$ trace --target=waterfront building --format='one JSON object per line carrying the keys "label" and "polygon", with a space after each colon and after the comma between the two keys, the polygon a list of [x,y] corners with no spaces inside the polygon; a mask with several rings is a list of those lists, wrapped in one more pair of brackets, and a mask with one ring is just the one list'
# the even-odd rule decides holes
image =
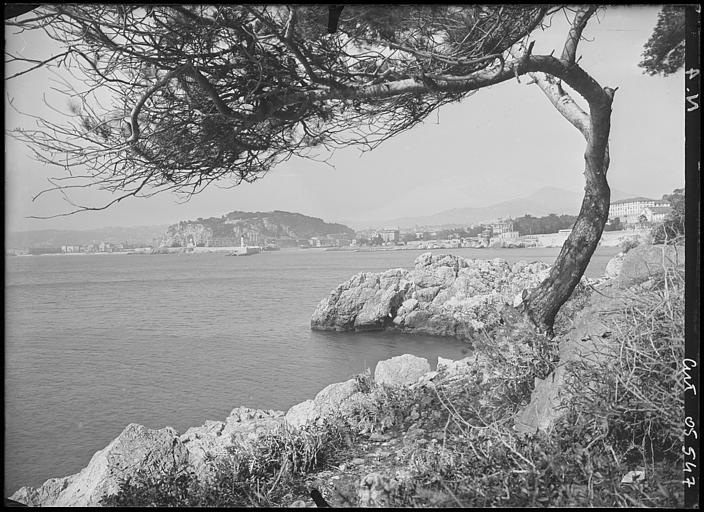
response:
{"label": "waterfront building", "polygon": [[501,219],[501,217],[498,221],[491,224],[487,227],[490,227],[493,236],[499,236],[505,233],[513,231],[513,224],[512,219]]}
{"label": "waterfront building", "polygon": [[659,200],[642,197],[634,197],[636,198],[624,199],[611,202],[609,212],[609,221],[618,217],[622,224],[638,224],[642,215],[646,217],[645,208],[668,208],[671,206],[669,202],[664,200]]}
{"label": "waterfront building", "polygon": [[54,254],[61,254],[62,252],[61,247],[52,248],[50,247],[32,247],[27,250],[30,255]]}
{"label": "waterfront building", "polygon": [[642,213],[646,218],[649,223],[656,223],[663,222],[669,213],[670,214],[672,212],[672,208],[668,206],[654,206],[644,208]]}
{"label": "waterfront building", "polygon": [[396,229],[385,229],[380,232],[379,235],[385,243],[389,242],[393,243],[400,240],[400,231],[397,227]]}
{"label": "waterfront building", "polygon": [[505,231],[499,234],[499,238],[503,240],[510,240],[512,239],[517,240],[519,237],[519,232],[517,231]]}

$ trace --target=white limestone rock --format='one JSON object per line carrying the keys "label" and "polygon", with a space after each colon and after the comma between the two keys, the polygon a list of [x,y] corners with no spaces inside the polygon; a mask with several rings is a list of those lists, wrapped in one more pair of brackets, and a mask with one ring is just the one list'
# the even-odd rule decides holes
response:
{"label": "white limestone rock", "polygon": [[213,475],[214,465],[209,462],[227,454],[227,449],[236,442],[243,444],[255,441],[261,434],[275,430],[283,421],[283,411],[263,411],[242,407],[233,410],[225,422],[207,420],[203,426],[190,428],[181,436],[172,428],[150,429],[138,424],[130,424],[105,448],[95,453],[86,467],[78,473],[64,478],[51,478],[38,488],[22,487],[10,499],[32,506],[99,506],[102,498],[118,492],[122,482],[135,477],[138,473],[145,478],[152,476],[156,478],[175,469],[188,471],[196,475],[199,479],[206,480]]}
{"label": "white limestone rock", "polygon": [[320,418],[320,409],[314,400],[309,399],[293,406],[288,410],[285,416],[285,420],[288,425],[295,428],[299,428]]}
{"label": "white limestone rock", "polygon": [[319,392],[313,400],[307,400],[291,407],[285,415],[285,421],[290,427],[299,428],[307,424],[322,420],[327,416],[338,411],[342,404],[358,391],[358,387],[355,378],[343,382],[331,384]]}
{"label": "white limestone rock", "polygon": [[32,506],[99,506],[101,498],[118,492],[122,482],[138,473],[157,476],[185,464],[188,458],[188,452],[178,438],[176,431],[170,427],[155,430],[136,424],[130,424],[105,448],[95,453],[86,467],[78,473],[67,477],[50,479],[38,488],[23,487],[12,495],[10,499]]}
{"label": "white limestone rock", "polygon": [[378,362],[374,374],[374,379],[377,384],[391,386],[401,386],[413,384],[426,373],[430,371],[430,366],[427,359],[414,356],[410,354],[399,355],[386,360]]}

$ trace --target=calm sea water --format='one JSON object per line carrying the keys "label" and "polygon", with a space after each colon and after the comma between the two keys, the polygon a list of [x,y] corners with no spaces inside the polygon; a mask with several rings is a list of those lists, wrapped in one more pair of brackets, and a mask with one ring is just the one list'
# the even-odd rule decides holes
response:
{"label": "calm sea water", "polygon": [[[5,397],[4,492],[7,497],[22,485],[39,485],[48,478],[74,474],[133,421],[155,429],[170,425],[180,432],[209,420],[224,420],[234,406],[283,410],[312,396],[329,383],[343,381],[391,356],[410,353],[428,358],[434,366],[438,355],[456,359],[467,354],[467,346],[452,339],[377,333],[324,333],[310,331],[309,319],[318,302],[340,283],[359,271],[381,271],[396,267],[411,268],[420,251],[375,252],[363,253],[291,250],[237,258],[216,254],[180,255],[115,255],[6,257],[5,320]],[[435,251],[469,257],[552,262],[560,249],[460,249]],[[603,247],[593,257],[587,275],[602,276],[606,263],[619,249]]]}

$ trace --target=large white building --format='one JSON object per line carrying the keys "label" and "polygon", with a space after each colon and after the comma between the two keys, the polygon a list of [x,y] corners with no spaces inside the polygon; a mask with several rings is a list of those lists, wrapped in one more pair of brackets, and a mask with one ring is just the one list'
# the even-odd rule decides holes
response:
{"label": "large white building", "polygon": [[646,208],[670,208],[670,203],[664,200],[659,200],[642,197],[634,197],[636,198],[625,199],[611,202],[609,212],[609,221],[618,217],[623,224],[638,224],[641,215],[648,217],[646,213]]}
{"label": "large white building", "polygon": [[510,219],[503,219],[499,218],[497,222],[495,222],[490,225],[493,236],[498,236],[508,232],[513,232],[513,221]]}
{"label": "large white building", "polygon": [[397,228],[388,228],[379,232],[378,235],[381,236],[382,240],[386,243],[392,242],[393,243],[400,241],[400,230]]}

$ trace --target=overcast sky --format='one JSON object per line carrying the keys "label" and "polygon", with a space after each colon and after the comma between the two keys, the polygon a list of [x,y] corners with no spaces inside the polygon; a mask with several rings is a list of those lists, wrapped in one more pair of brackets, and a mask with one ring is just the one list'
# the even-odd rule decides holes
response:
{"label": "overcast sky", "polygon": [[[33,202],[32,197],[47,186],[46,177],[61,175],[60,167],[46,167],[32,159],[30,150],[6,135],[5,158],[6,229],[10,231],[33,229],[89,229],[97,227],[166,224],[201,217],[219,216],[233,210],[255,211],[284,210],[298,212],[332,221],[353,223],[432,214],[452,208],[483,206],[529,194],[547,185],[580,192],[584,185],[582,172],[584,141],[579,133],[554,109],[536,86],[511,81],[482,90],[458,104],[447,105],[419,126],[392,139],[370,153],[361,154],[357,149],[338,151],[328,160],[334,167],[308,160],[292,159],[273,170],[260,181],[225,190],[212,187],[182,204],[175,195],[165,194],[146,199],[129,199],[101,212],[89,212],[47,220],[27,219],[32,215],[51,215],[71,210],[60,194],[46,195]],[[612,188],[637,195],[658,197],[684,185],[683,72],[667,78],[646,76],[636,65],[655,24],[659,8],[655,6],[612,7],[588,24],[578,53],[583,56],[579,64],[603,86],[619,87],[614,101],[610,143],[611,163],[608,176]],[[51,92],[50,74],[41,69],[6,82],[6,129],[30,124],[7,105],[9,98],[23,112],[57,118],[41,101],[67,103]],[[5,29],[6,48],[31,54],[54,55],[59,50],[39,34],[17,34]],[[557,14],[548,30],[536,34],[535,54],[548,53],[555,47],[559,55],[567,31],[563,14]],[[82,197],[97,206],[110,199],[96,191]],[[6,76],[18,68],[6,66]]]}

